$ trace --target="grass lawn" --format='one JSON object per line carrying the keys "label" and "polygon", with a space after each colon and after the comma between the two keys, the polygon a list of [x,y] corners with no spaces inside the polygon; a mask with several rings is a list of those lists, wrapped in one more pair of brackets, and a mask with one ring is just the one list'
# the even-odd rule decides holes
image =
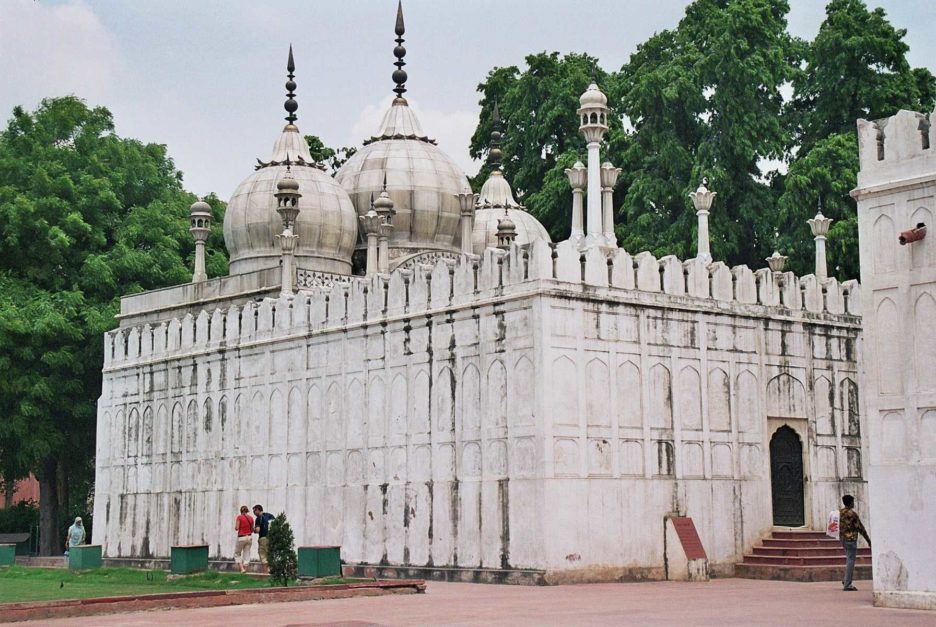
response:
{"label": "grass lawn", "polygon": [[234,573],[209,572],[168,580],[166,571],[151,571],[123,568],[106,568],[82,571],[15,566],[0,568],[0,603],[56,600],[203,590],[230,590],[262,587],[269,586],[269,582]]}

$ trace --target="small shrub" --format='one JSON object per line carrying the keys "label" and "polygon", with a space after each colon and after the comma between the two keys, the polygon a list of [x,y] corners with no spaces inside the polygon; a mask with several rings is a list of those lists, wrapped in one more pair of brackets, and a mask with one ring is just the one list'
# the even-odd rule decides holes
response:
{"label": "small shrub", "polygon": [[10,533],[33,532],[35,527],[39,525],[39,512],[38,505],[32,501],[24,501],[0,510],[0,533]]}
{"label": "small shrub", "polygon": [[297,556],[294,543],[294,535],[284,513],[280,513],[270,524],[268,536],[268,555],[271,584],[279,584],[287,587],[290,581],[295,581],[298,575]]}

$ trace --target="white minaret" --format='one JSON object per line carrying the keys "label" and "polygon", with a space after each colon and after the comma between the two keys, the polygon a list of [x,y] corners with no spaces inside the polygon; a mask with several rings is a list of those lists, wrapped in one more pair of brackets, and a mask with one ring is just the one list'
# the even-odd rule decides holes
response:
{"label": "white minaret", "polygon": [[376,213],[372,196],[370,210],[364,215],[359,217],[360,227],[366,238],[366,275],[371,276],[379,271],[378,259],[378,240],[380,229],[382,222],[382,217]]}
{"label": "white minaret", "polygon": [[587,181],[587,174],[585,165],[580,161],[576,161],[572,168],[568,168],[564,170],[569,180],[573,193],[572,222],[570,240],[580,248],[583,244],[584,236],[583,202],[583,197],[584,191]]}
{"label": "white minaret", "polygon": [[383,189],[377,199],[373,201],[375,211],[381,219],[378,234],[378,272],[385,274],[389,272],[389,240],[392,235],[394,228],[392,221],[396,212],[394,208],[394,201],[391,199],[387,190],[386,175],[385,173]]}
{"label": "white minaret", "polygon": [[590,247],[604,244],[601,191],[600,158],[600,143],[608,130],[607,117],[607,97],[601,92],[596,84],[592,83],[580,98],[580,108],[576,111],[580,119],[580,131],[586,139],[588,152],[587,165],[586,233],[584,247]]}
{"label": "white minaret", "polygon": [[212,213],[210,205],[201,200],[191,205],[190,212],[190,230],[195,240],[195,253],[194,270],[192,283],[200,283],[208,279],[205,267],[205,242],[210,234]]}
{"label": "white minaret", "polygon": [[709,263],[713,260],[710,251],[710,243],[708,217],[710,208],[717,193],[709,191],[706,187],[707,179],[703,178],[702,182],[695,192],[691,192],[689,195],[695,207],[698,223],[698,233],[697,258],[702,259],[705,263]]}
{"label": "white minaret", "polygon": [[299,212],[298,200],[301,196],[298,182],[293,178],[287,162],[287,170],[283,177],[277,184],[277,191],[274,195],[277,200],[277,212],[282,218],[284,225],[284,231],[275,237],[280,245],[282,255],[281,276],[281,296],[291,298],[295,290],[294,252],[298,243],[299,236],[294,234],[292,230]]}
{"label": "white minaret", "polygon": [[827,271],[826,250],[825,246],[826,238],[832,219],[825,217],[822,213],[820,208],[815,217],[807,221],[814,236],[815,240],[815,276],[821,283],[828,278]]}
{"label": "white minaret", "polygon": [[617,244],[616,236],[614,230],[613,201],[613,189],[618,177],[622,170],[613,166],[609,161],[602,164],[600,173],[602,189],[602,226],[605,246],[616,248]]}

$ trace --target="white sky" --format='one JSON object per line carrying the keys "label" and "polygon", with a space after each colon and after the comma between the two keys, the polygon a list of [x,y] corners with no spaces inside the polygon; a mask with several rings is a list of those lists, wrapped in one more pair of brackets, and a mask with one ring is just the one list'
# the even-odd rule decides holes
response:
{"label": "white sky", "polygon": [[[256,157],[267,159],[284,117],[285,62],[289,43],[293,44],[296,63],[299,127],[304,133],[317,134],[330,146],[355,145],[374,133],[391,97],[396,0],[227,0],[0,0],[0,115],[5,119],[17,103],[31,109],[44,97],[74,94],[113,111],[118,134],[166,144],[189,189],[201,195],[214,191],[225,200],[243,178],[252,172]],[[618,70],[637,46],[656,31],[677,26],[687,2],[680,0],[594,0],[584,3],[561,0],[405,0],[408,98],[419,113],[424,130],[471,175],[480,165],[469,158],[467,148],[479,114],[477,85],[493,66],[522,65],[524,55],[539,51],[586,52],[599,58],[605,70]],[[870,0],[870,6],[883,6],[894,26],[907,29],[911,65],[936,69],[936,2],[930,0]],[[824,17],[824,0],[791,0],[791,32],[812,39]]]}

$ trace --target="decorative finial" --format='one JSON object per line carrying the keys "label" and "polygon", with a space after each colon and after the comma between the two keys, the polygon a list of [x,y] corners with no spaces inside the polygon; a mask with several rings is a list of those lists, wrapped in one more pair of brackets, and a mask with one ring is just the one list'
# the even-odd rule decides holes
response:
{"label": "decorative finial", "polygon": [[500,129],[501,120],[497,103],[495,100],[494,108],[492,114],[492,121],[493,129],[490,136],[490,143],[488,161],[492,171],[501,171],[502,153],[500,147],[502,136]]}
{"label": "decorative finial", "polygon": [[294,73],[295,67],[292,48],[290,43],[287,66],[288,79],[285,85],[287,92],[287,99],[283,106],[288,114],[285,119],[289,124],[293,124],[297,119],[295,113],[298,108],[298,103],[294,98],[296,94],[294,93],[297,86],[294,80]]}
{"label": "decorative finial", "polygon": [[405,83],[407,79],[407,75],[403,68],[405,65],[404,58],[406,53],[403,36],[405,32],[404,22],[402,8],[402,0],[398,4],[398,8],[395,27],[396,41],[396,46],[394,49],[394,56],[398,59],[394,64],[397,68],[392,75],[393,80],[396,84],[394,91],[399,99],[403,99],[403,94],[406,92]]}

